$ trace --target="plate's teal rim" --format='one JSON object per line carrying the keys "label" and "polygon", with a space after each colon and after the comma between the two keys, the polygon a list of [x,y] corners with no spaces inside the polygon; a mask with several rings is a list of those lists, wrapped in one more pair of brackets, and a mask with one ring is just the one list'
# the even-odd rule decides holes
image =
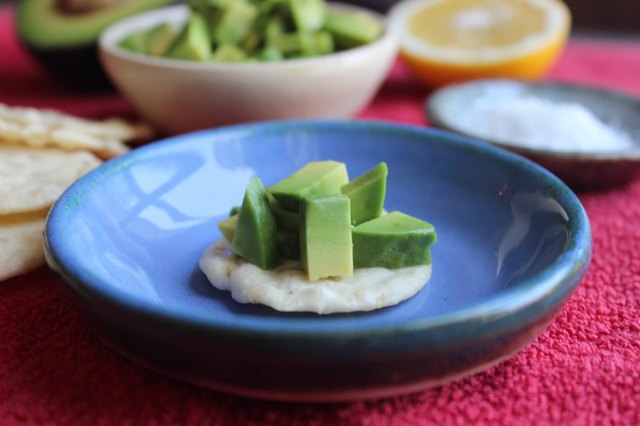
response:
{"label": "plate's teal rim", "polygon": [[[130,153],[112,160],[95,169],[68,188],[51,209],[47,218],[44,237],[45,254],[50,267],[64,278],[67,284],[88,303],[101,303],[111,308],[177,326],[226,334],[274,334],[292,337],[328,337],[361,335],[367,337],[428,330],[441,330],[456,326],[465,327],[471,324],[507,317],[543,302],[543,306],[514,321],[529,322],[554,310],[573,292],[586,272],[592,256],[591,230],[587,214],[576,195],[561,181],[548,171],[519,155],[469,138],[442,130],[411,125],[361,120],[294,120],[245,124],[210,130],[203,130],[170,138],[138,148]],[[86,185],[94,185],[104,175],[120,170],[130,164],[158,152],[169,151],[190,139],[218,137],[233,138],[256,132],[276,133],[294,128],[309,129],[361,129],[369,132],[406,133],[416,136],[441,138],[466,150],[509,162],[538,174],[551,191],[561,202],[568,214],[571,234],[568,248],[553,265],[532,279],[478,304],[426,319],[407,321],[395,321],[382,326],[351,328],[332,322],[328,324],[320,319],[289,319],[271,318],[267,321],[259,321],[240,317],[232,323],[221,323],[210,317],[153,306],[132,298],[123,298],[121,293],[111,292],[110,283],[97,279],[89,270],[75,270],[73,260],[57,248],[64,243],[64,213],[77,206],[74,193]]]}

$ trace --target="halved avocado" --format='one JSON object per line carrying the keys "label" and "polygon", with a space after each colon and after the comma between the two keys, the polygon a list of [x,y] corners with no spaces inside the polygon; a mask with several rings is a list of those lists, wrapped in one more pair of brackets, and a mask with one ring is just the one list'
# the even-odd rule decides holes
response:
{"label": "halved avocado", "polygon": [[62,81],[74,87],[82,89],[106,89],[112,87],[100,64],[97,53],[97,41],[100,34],[107,26],[123,18],[143,11],[170,4],[171,0],[23,0],[17,5],[17,25],[19,37],[38,62]]}

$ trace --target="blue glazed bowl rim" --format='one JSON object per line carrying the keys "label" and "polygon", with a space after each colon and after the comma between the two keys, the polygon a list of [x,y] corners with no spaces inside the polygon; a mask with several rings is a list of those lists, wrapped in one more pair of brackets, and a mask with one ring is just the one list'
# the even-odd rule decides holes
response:
{"label": "blue glazed bowl rim", "polygon": [[[444,329],[472,324],[478,321],[508,317],[550,298],[563,299],[573,291],[588,268],[592,255],[591,232],[588,217],[577,196],[560,180],[548,171],[521,156],[473,139],[442,130],[411,125],[362,120],[284,120],[238,125],[199,131],[172,137],[138,148],[130,153],[112,160],[89,173],[68,188],[51,209],[47,218],[44,237],[45,253],[49,266],[61,276],[71,289],[89,303],[99,304],[149,320],[158,321],[175,327],[238,335],[247,334],[291,336],[334,337],[341,334],[347,336],[361,335],[366,337],[388,335],[397,333]],[[209,316],[192,312],[176,311],[124,296],[107,282],[96,278],[91,272],[80,267],[73,257],[65,254],[64,241],[65,204],[80,187],[100,180],[102,176],[114,169],[126,168],[130,162],[159,152],[170,151],[192,139],[237,137],[258,132],[277,132],[302,128],[322,131],[327,129],[336,131],[371,130],[393,134],[403,133],[422,138],[434,137],[463,149],[480,152],[494,159],[513,163],[536,173],[560,200],[569,217],[570,237],[567,250],[562,253],[554,264],[534,277],[476,304],[432,317],[407,321],[395,321],[383,326],[361,327],[357,329],[322,325],[323,320],[275,318],[263,321],[240,317],[232,323],[221,323]],[[542,317],[557,306],[557,302],[532,315]]]}

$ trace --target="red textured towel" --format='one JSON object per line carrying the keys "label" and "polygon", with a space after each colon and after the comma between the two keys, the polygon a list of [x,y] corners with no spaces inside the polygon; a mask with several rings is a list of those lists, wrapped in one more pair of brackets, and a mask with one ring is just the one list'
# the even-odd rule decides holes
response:
{"label": "red textured towel", "polygon": [[[130,362],[99,342],[64,296],[58,281],[46,268],[0,284],[0,425],[156,425],[173,424],[196,425],[401,425],[410,424],[465,425],[470,424],[513,425],[533,424],[578,425],[640,425],[640,180],[627,187],[600,193],[580,193],[592,223],[594,248],[593,263],[585,279],[549,329],[516,356],[486,372],[437,389],[382,400],[328,405],[274,403],[233,397],[172,381]],[[71,94],[51,81],[31,63],[16,43],[9,13],[0,8],[0,103],[58,108],[76,114],[95,117],[114,114],[134,116],[129,104],[117,95],[89,96]],[[573,41],[549,78],[584,82],[640,94],[640,42],[604,43]],[[427,93],[398,64],[377,98],[361,117],[422,124],[422,102]]]}

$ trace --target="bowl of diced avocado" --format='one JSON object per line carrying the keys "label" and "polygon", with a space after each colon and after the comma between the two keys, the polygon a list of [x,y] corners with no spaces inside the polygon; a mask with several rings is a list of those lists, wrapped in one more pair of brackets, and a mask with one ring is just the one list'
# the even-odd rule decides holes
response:
{"label": "bowl of diced avocado", "polygon": [[386,30],[384,16],[365,8],[316,0],[191,0],[188,4],[168,7],[140,14],[118,22],[103,31],[99,43],[101,61],[108,75],[121,92],[126,95],[142,116],[167,133],[176,133],[245,122],[298,118],[348,118],[359,112],[372,99],[388,72],[395,58],[397,49],[395,41]]}

